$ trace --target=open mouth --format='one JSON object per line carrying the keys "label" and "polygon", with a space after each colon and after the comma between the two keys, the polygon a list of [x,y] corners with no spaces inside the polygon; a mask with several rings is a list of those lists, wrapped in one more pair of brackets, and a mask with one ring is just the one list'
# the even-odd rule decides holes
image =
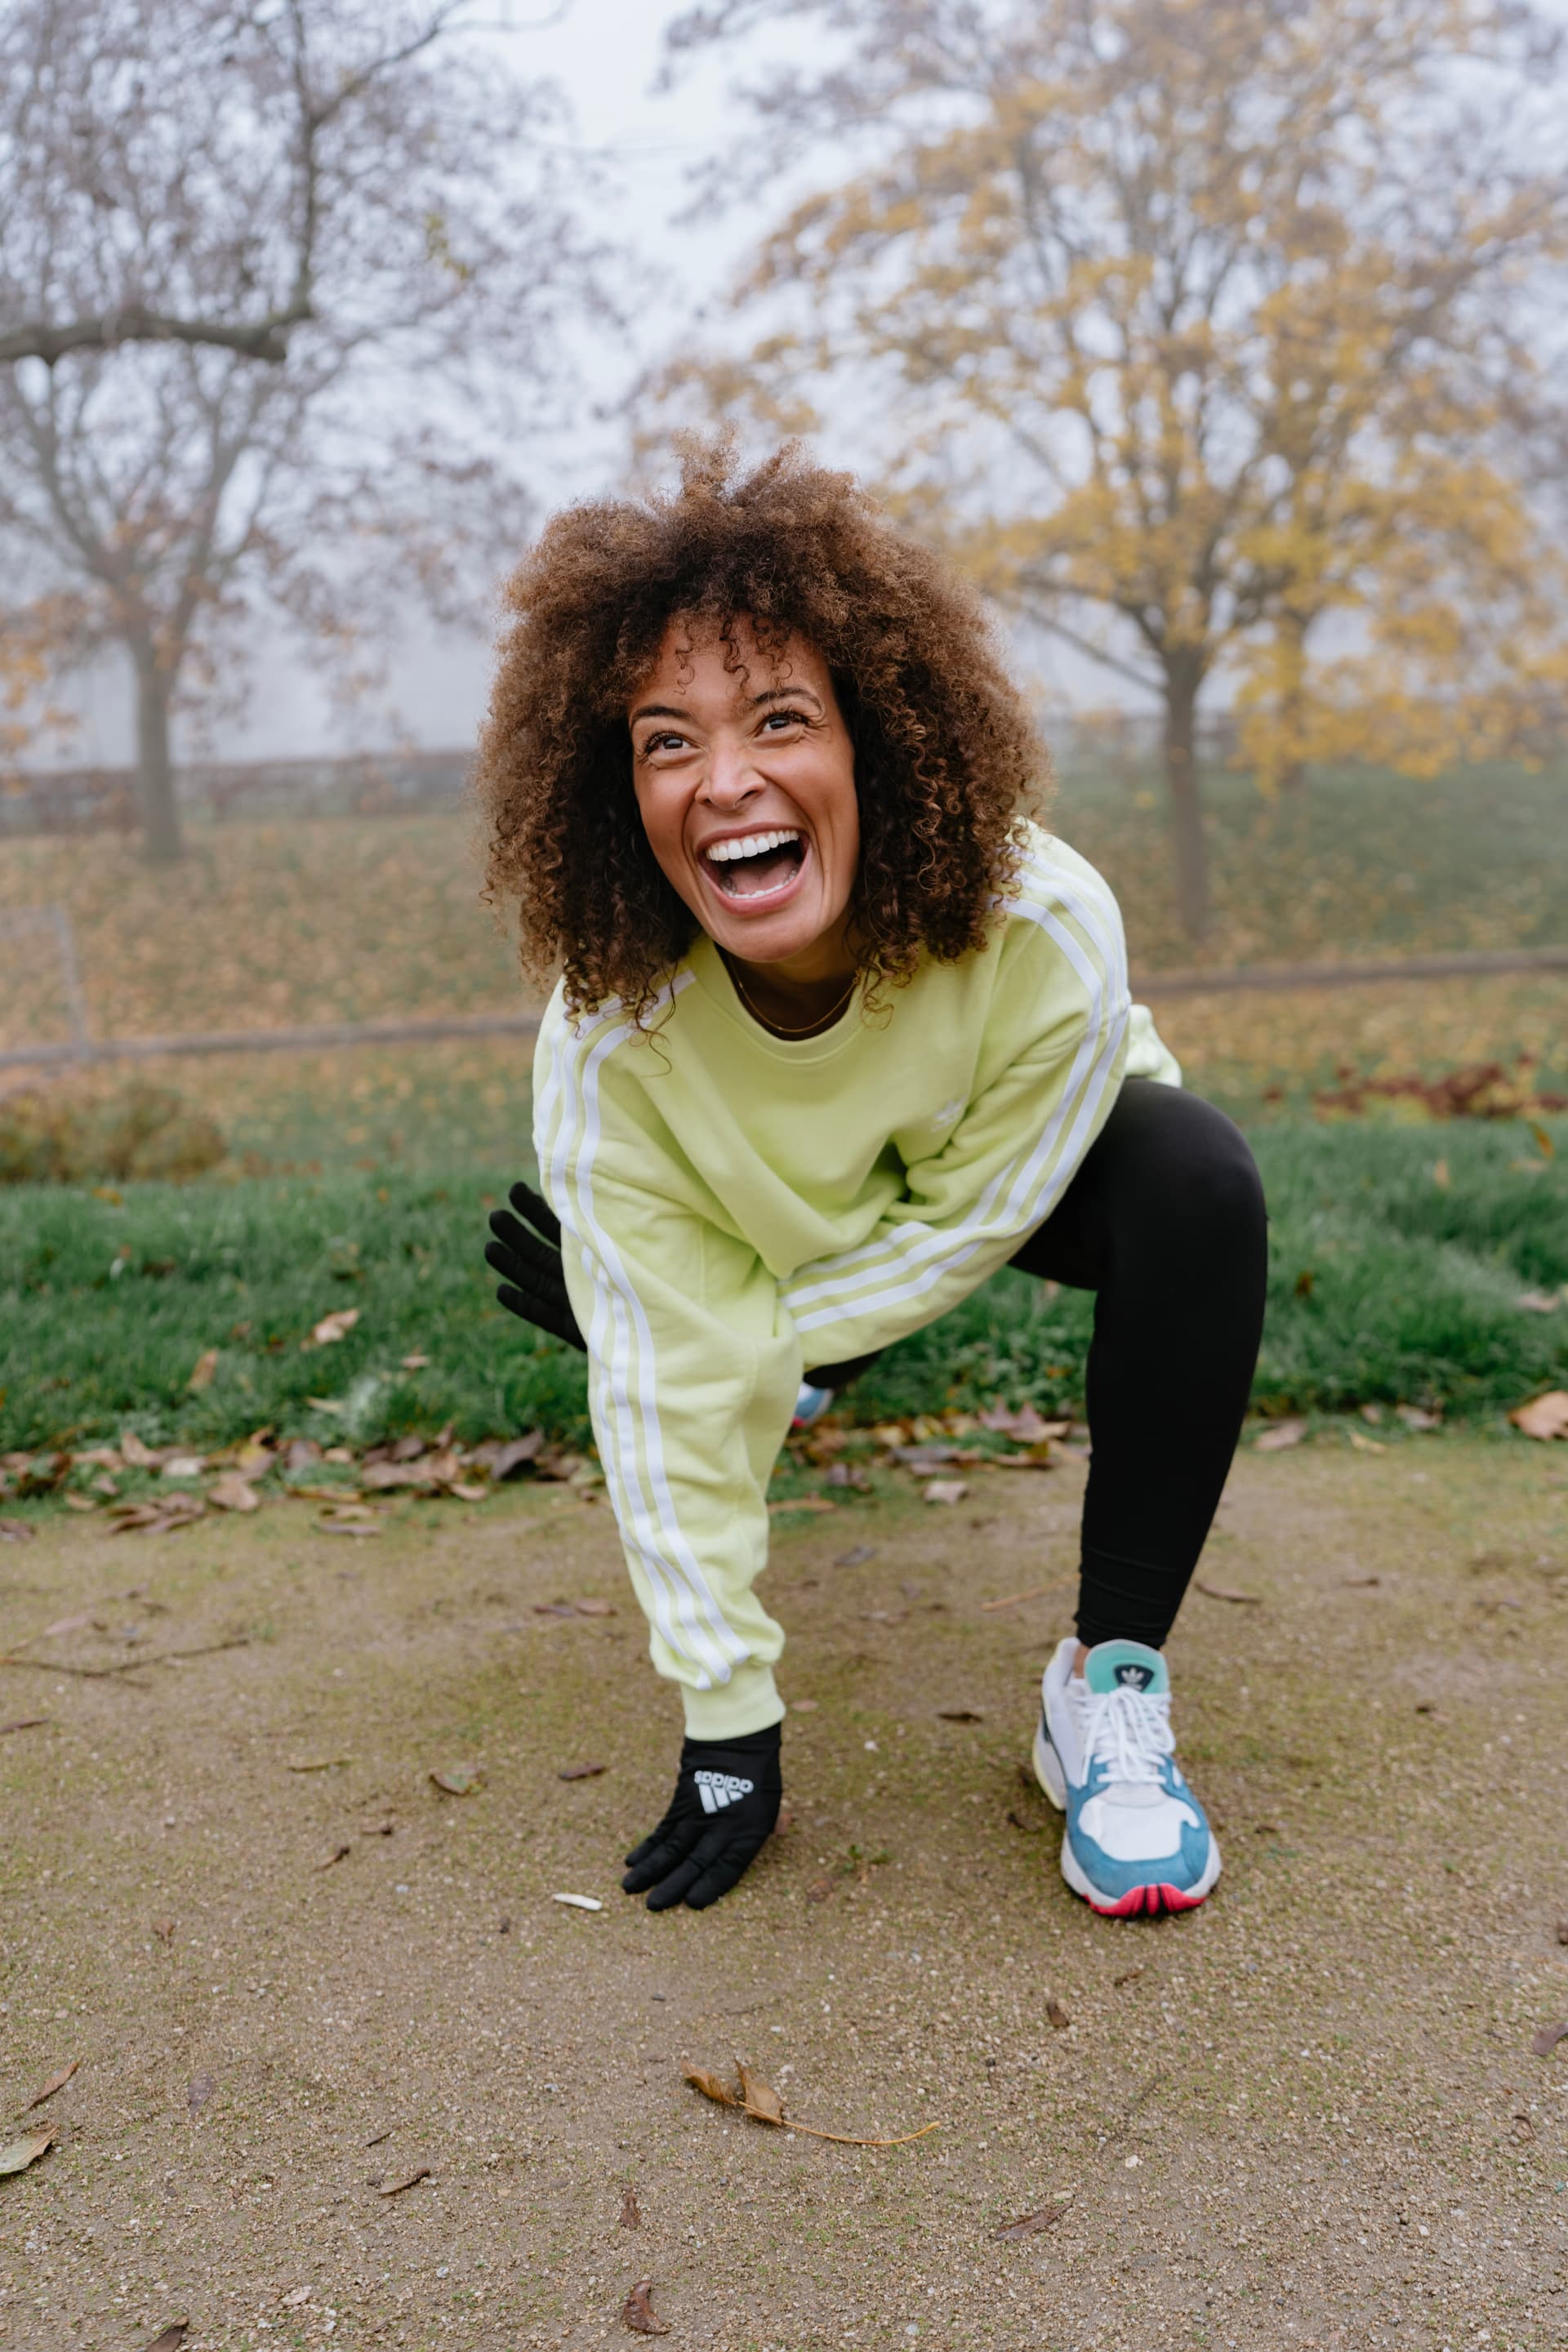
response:
{"label": "open mouth", "polygon": [[765,897],[780,890],[795,878],[804,863],[807,848],[799,832],[789,828],[777,828],[714,842],[702,854],[704,867],[716,887],[726,897],[736,899]]}

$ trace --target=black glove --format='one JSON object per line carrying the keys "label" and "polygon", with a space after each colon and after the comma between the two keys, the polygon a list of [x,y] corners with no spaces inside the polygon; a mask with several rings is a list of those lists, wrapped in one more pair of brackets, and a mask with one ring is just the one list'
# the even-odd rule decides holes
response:
{"label": "black glove", "polygon": [[691,1908],[702,1909],[733,1889],[775,1827],[781,1801],[780,1727],[776,1726],[724,1741],[684,1740],[675,1794],[660,1825],[626,1857],[628,1868],[621,1885],[627,1893],[647,1893],[647,1908],[658,1912],[684,1902]]}
{"label": "black glove", "polygon": [[495,1293],[499,1301],[513,1313],[584,1353],[586,1345],[568,1295],[562,1265],[560,1222],[541,1196],[521,1181],[511,1188],[510,1197],[515,1216],[501,1209],[492,1213],[488,1222],[494,1239],[485,1246],[486,1261],[505,1278]]}

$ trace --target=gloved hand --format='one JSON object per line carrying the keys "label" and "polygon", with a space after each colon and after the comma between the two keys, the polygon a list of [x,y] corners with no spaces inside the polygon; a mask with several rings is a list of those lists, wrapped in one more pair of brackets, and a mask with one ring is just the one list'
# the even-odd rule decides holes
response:
{"label": "gloved hand", "polygon": [[513,1313],[584,1353],[586,1345],[567,1292],[561,1259],[561,1223],[542,1198],[521,1181],[510,1189],[510,1199],[516,1216],[502,1209],[492,1213],[488,1222],[494,1238],[485,1247],[486,1261],[505,1278],[495,1293],[499,1301]]}
{"label": "gloved hand", "polygon": [[781,1802],[780,1727],[722,1741],[684,1740],[674,1798],[658,1827],[626,1857],[628,1868],[621,1885],[627,1893],[647,1893],[647,1908],[658,1912],[683,1902],[701,1910],[731,1890],[750,1865],[775,1826]]}

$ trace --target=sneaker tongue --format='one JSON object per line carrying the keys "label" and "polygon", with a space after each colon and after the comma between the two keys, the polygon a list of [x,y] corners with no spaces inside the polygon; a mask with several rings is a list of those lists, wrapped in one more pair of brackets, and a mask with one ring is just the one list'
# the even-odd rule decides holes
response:
{"label": "sneaker tongue", "polygon": [[1095,1695],[1108,1694],[1121,1685],[1159,1696],[1170,1689],[1168,1671],[1162,1654],[1152,1648],[1131,1640],[1112,1640],[1097,1645],[1089,1652],[1083,1673],[1088,1689]]}

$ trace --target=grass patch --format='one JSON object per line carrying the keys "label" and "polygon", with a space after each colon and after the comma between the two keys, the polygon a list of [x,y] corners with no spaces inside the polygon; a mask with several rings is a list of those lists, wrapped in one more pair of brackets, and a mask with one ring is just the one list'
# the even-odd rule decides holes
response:
{"label": "grass patch", "polygon": [[[0,1194],[0,1262],[6,1270],[0,1348],[0,1451],[89,1444],[131,1428],[146,1441],[214,1448],[265,1423],[286,1434],[362,1444],[450,1422],[467,1442],[536,1424],[574,1444],[587,1434],[582,1360],[529,1332],[495,1305],[480,1253],[486,1211],[503,1192],[501,1178],[464,1171],[445,1176],[354,1173],[97,1192],[21,1185]],[[1436,1404],[1454,1416],[1492,1417],[1543,1387],[1568,1383],[1568,1307],[1546,1313],[1520,1308],[1519,1296],[1568,1285],[1568,1120],[1554,1121],[1559,1156],[1543,1155],[1529,1127],[1512,1122],[1409,1129],[1357,1124],[1268,1127],[1255,1136],[1272,1209],[1269,1319],[1254,1396],[1269,1412],[1335,1410],[1372,1402]],[[1005,1273],[946,1318],[892,1350],[854,1392],[861,1418],[1030,1396],[1044,1408],[1077,1402],[1092,1302]],[[300,1344],[324,1315],[347,1307],[361,1312],[342,1342],[307,1349]],[[211,1382],[192,1391],[190,1375],[208,1349],[218,1351]]]}

